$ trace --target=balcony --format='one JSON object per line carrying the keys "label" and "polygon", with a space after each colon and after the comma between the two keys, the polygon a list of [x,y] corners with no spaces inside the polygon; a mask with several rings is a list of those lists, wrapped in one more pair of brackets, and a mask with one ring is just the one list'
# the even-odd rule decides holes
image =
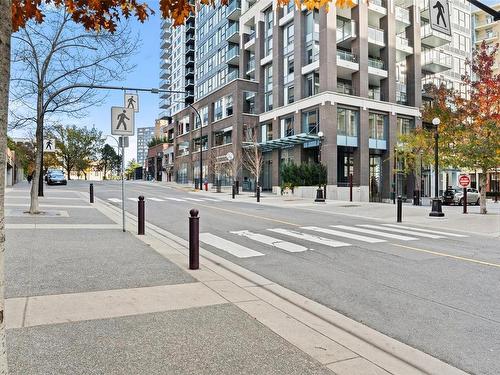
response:
{"label": "balcony", "polygon": [[245,33],[246,35],[246,41],[244,45],[244,49],[246,50],[253,51],[255,50],[255,38],[256,34],[255,30],[252,30],[249,34]]}
{"label": "balcony", "polygon": [[403,36],[397,35],[396,38],[396,61],[399,62],[403,60],[409,55],[413,54],[413,49],[409,44],[409,40]]}
{"label": "balcony", "polygon": [[437,50],[428,50],[422,52],[422,61],[421,63],[423,72],[434,73],[440,73],[444,71],[448,70],[452,68],[452,59],[451,55],[445,53]]}
{"label": "balcony", "polygon": [[357,56],[352,53],[347,51],[337,50],[337,74],[339,78],[350,80],[351,78],[351,74],[359,70],[359,64],[357,58]]}
{"label": "balcony", "polygon": [[[190,78],[188,79],[186,79],[185,82],[185,86],[194,86],[194,79]],[[192,90],[192,87],[191,88]]]}
{"label": "balcony", "polygon": [[238,69],[234,69],[234,70],[229,71],[227,77],[227,82],[234,81],[232,80],[238,79],[239,75],[239,71]]}
{"label": "balcony", "polygon": [[238,46],[232,46],[230,45],[227,51],[226,56],[226,63],[230,65],[239,65],[239,61],[240,51]]}
{"label": "balcony", "polygon": [[355,91],[353,87],[351,85],[343,83],[338,82],[337,85],[336,92],[339,93],[349,95],[355,95]]}
{"label": "balcony", "polygon": [[234,23],[230,24],[227,25],[229,25],[227,29],[226,30],[226,40],[233,43],[239,43],[239,38],[240,40],[239,33],[239,23]]}
{"label": "balcony", "polygon": [[430,24],[426,24],[421,27],[421,41],[422,45],[423,45],[435,48],[450,43],[452,39],[451,37],[443,33],[431,29]]}
{"label": "balcony", "polygon": [[255,71],[255,58],[253,58],[248,60],[246,74],[254,76],[253,75]]}
{"label": "balcony", "polygon": [[356,25],[355,21],[347,21],[343,19],[337,18],[337,45],[345,48],[349,48],[352,40],[356,38]]}
{"label": "balcony", "polygon": [[186,45],[188,45],[192,44],[194,47],[194,44],[195,40],[194,33],[188,33],[190,34],[186,34],[186,41],[185,39]]}
{"label": "balcony", "polygon": [[384,35],[384,31],[380,29],[379,29],[369,26],[368,29],[368,43],[373,44],[384,47],[385,46]]}
{"label": "balcony", "polygon": [[402,32],[407,27],[411,24],[410,18],[410,14],[409,10],[398,6],[395,6],[395,16],[397,32],[398,33]]}
{"label": "balcony", "polygon": [[369,12],[371,12],[373,16],[375,16],[379,18],[387,14],[386,4],[386,0],[370,0],[368,3],[368,8]]}
{"label": "balcony", "polygon": [[239,1],[233,0],[227,5],[226,10],[226,17],[231,20],[238,21],[241,14],[241,6]]}
{"label": "balcony", "polygon": [[194,76],[194,68],[189,67],[185,69],[185,73],[187,79],[188,76]]}
{"label": "balcony", "polygon": [[388,74],[387,70],[386,69],[384,61],[377,59],[373,58],[369,58],[368,61],[368,65],[369,83],[373,85],[379,85],[381,79],[387,78]]}
{"label": "balcony", "polygon": [[477,36],[476,37],[475,43],[478,44],[482,43],[483,41],[488,42],[492,41],[499,38],[499,33],[496,31],[491,31],[493,32],[484,33]]}
{"label": "balcony", "polygon": [[186,62],[186,67],[193,67],[194,69],[194,62],[195,64],[194,58],[190,57],[187,57]]}
{"label": "balcony", "polygon": [[185,50],[186,54],[193,53],[194,53],[195,49],[194,50],[194,46],[188,45],[190,46],[186,46]]}

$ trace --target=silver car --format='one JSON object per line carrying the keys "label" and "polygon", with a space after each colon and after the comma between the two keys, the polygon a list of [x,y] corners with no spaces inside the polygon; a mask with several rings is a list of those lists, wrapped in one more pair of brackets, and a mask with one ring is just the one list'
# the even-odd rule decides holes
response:
{"label": "silver car", "polygon": [[[447,189],[443,196],[443,204],[450,204],[463,205],[464,199],[463,188],[454,188],[452,189]],[[480,205],[480,194],[478,190],[473,188],[467,188],[467,205]]]}

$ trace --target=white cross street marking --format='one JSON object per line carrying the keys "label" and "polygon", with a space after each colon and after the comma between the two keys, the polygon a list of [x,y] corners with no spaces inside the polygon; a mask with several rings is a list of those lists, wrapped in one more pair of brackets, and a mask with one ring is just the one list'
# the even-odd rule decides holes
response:
{"label": "white cross street marking", "polygon": [[350,246],[350,244],[338,241],[336,241],[326,238],[307,234],[291,230],[284,229],[280,228],[275,228],[273,229],[267,229],[270,231],[293,237],[312,242],[320,244],[331,247],[335,247]]}
{"label": "white cross street marking", "polygon": [[131,201],[137,202],[139,200],[137,198],[133,198],[129,197],[130,198],[126,198]]}
{"label": "white cross street marking", "polygon": [[240,231],[235,231],[229,232],[241,236],[246,237],[252,240],[272,246],[290,252],[299,252],[308,251],[307,247],[302,246],[297,244],[285,241],[268,236],[261,234],[251,232],[247,230]]}
{"label": "white cross street marking", "polygon": [[339,231],[331,229],[317,227],[313,226],[308,226],[310,227],[301,227],[301,229],[310,230],[341,237],[343,237],[364,242],[371,243],[375,243],[386,242],[386,240],[370,237],[349,233]]}
{"label": "white cross street marking", "polygon": [[108,198],[109,201],[116,203],[121,203],[122,201],[121,199],[115,198]]}
{"label": "white cross street marking", "polygon": [[211,198],[203,198],[204,201],[210,201],[219,202],[219,200]]}
{"label": "white cross street marking", "polygon": [[434,234],[420,233],[415,233],[409,230],[400,229],[384,227],[379,227],[375,225],[365,224],[361,224],[363,225],[358,225],[358,226],[370,228],[374,228],[376,229],[389,231],[393,232],[406,234],[418,236],[426,238],[437,239],[443,238],[443,236],[433,235]]}
{"label": "white cross street marking", "polygon": [[185,202],[185,200],[183,199],[169,197],[165,197],[165,199],[175,201],[181,202]]}
{"label": "white cross street marking", "polygon": [[264,256],[264,254],[245,247],[224,239],[220,237],[214,235],[210,233],[201,233],[199,237],[201,241],[209,245],[217,248],[239,258],[247,258],[259,256]]}
{"label": "white cross street marking", "polygon": [[410,241],[417,240],[417,238],[413,237],[399,235],[390,233],[386,233],[372,230],[346,226],[347,225],[330,225],[330,227],[332,227],[346,230],[365,234],[369,234],[387,238],[395,239],[405,241]]}
{"label": "white cross street marking", "polygon": [[162,199],[151,197],[153,198],[146,198],[149,200],[159,202],[164,202],[164,200]]}
{"label": "white cross street marking", "polygon": [[202,199],[190,198],[185,198],[186,200],[199,202],[203,202],[203,201]]}
{"label": "white cross street marking", "polygon": [[382,225],[398,228],[400,228],[412,230],[420,232],[424,232],[429,233],[446,236],[457,237],[470,237],[466,235],[452,233],[437,231],[412,227],[405,226],[393,224],[384,224]]}

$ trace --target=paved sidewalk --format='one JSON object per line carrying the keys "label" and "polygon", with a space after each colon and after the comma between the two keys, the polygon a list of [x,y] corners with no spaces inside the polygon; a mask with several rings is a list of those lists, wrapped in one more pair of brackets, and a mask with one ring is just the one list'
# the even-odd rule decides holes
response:
{"label": "paved sidewalk", "polygon": [[85,194],[49,187],[40,207],[47,213],[40,217],[30,217],[23,213],[27,201],[27,185],[21,186],[7,192],[6,315],[9,366],[11,374],[250,374],[336,374],[340,375],[389,374],[465,374],[442,362],[396,341],[202,249],[201,269],[188,271],[186,242],[162,229],[148,223],[146,236],[135,236],[137,224],[133,215],[127,214],[127,233],[120,229],[121,212],[116,208],[98,200],[91,206]]}

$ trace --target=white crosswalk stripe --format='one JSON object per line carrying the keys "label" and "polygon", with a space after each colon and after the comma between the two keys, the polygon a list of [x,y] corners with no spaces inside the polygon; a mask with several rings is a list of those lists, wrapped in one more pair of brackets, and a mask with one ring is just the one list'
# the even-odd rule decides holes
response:
{"label": "white crosswalk stripe", "polygon": [[403,241],[411,241],[419,239],[415,237],[405,236],[399,235],[391,233],[387,233],[363,228],[352,227],[344,225],[330,225],[330,227],[337,228],[360,233],[373,235],[386,238],[395,239]]}
{"label": "white crosswalk stripe", "polygon": [[220,200],[211,198],[203,198],[204,201],[207,201],[220,202]]}
{"label": "white crosswalk stripe", "polygon": [[[394,224],[383,224],[383,225],[392,227],[397,228],[399,228],[411,230],[419,232],[422,232],[434,234],[446,236],[457,237],[469,237],[466,235],[458,234],[446,232],[417,228]],[[415,234],[418,235],[418,233]]]}
{"label": "white crosswalk stripe", "polygon": [[375,243],[386,242],[386,240],[381,239],[377,238],[369,237],[356,234],[344,232],[336,230],[326,228],[322,228],[313,226],[307,227],[301,227],[301,229],[310,230],[323,233],[332,235],[334,236],[343,237],[359,241],[370,243]]}
{"label": "white crosswalk stripe", "polygon": [[281,234],[289,236],[316,243],[331,247],[336,247],[349,246],[349,244],[342,242],[333,240],[326,238],[290,230],[279,228],[274,228],[272,229],[267,229],[270,231]]}
{"label": "white crosswalk stripe", "polygon": [[309,248],[294,243],[285,241],[278,239],[265,235],[251,232],[247,230],[240,231],[234,231],[229,233],[231,233],[248,238],[255,241],[281,249],[285,251],[292,252],[300,252],[307,251]]}
{"label": "white crosswalk stripe", "polygon": [[182,202],[186,202],[184,201],[186,200],[177,198],[169,197],[165,197],[165,199],[175,201]]}
{"label": "white crosswalk stripe", "polygon": [[372,228],[387,231],[405,234],[417,236],[434,239],[439,239],[444,237],[442,236],[425,233],[416,233],[412,231],[408,230],[392,228],[388,227],[382,227],[374,225],[368,224],[360,224],[362,225],[358,225],[358,226],[366,228]]}
{"label": "white crosswalk stripe", "polygon": [[233,242],[217,236],[210,233],[200,233],[200,241],[233,255],[239,258],[248,258],[252,257],[263,256],[264,254],[245,247]]}
{"label": "white crosswalk stripe", "polygon": [[146,198],[149,200],[157,202],[164,202],[165,200],[163,199],[151,197],[152,198]]}
{"label": "white crosswalk stripe", "polygon": [[121,203],[122,201],[121,199],[115,198],[108,198],[109,201],[116,203]]}
{"label": "white crosswalk stripe", "polygon": [[202,199],[192,198],[185,198],[186,200],[199,202],[203,202],[203,201]]}
{"label": "white crosswalk stripe", "polygon": [[129,197],[130,198],[126,198],[131,201],[137,202],[139,200],[137,198],[133,198]]}

